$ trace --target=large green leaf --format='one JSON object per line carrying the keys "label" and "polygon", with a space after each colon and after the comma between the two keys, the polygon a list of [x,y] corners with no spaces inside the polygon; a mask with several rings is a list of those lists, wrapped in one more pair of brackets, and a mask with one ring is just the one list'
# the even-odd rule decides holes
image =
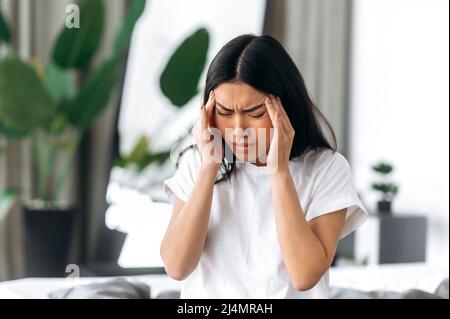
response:
{"label": "large green leaf", "polygon": [[64,68],[81,68],[85,66],[90,62],[97,50],[101,41],[105,15],[104,5],[102,0],[83,0],[80,5],[80,28],[68,28],[64,25],[60,33],[52,54],[54,62]]}
{"label": "large green leaf", "polygon": [[66,110],[68,119],[71,123],[83,130],[89,127],[100,113],[104,110],[108,103],[112,92],[119,79],[121,64],[121,60],[117,58],[105,62],[101,67],[91,74],[80,90],[78,94],[68,105]]}
{"label": "large green leaf", "polygon": [[132,162],[138,162],[143,159],[148,152],[149,150],[149,140],[144,134],[138,141],[134,147],[132,151],[128,157],[128,160]]}
{"label": "large green leaf", "polygon": [[149,150],[149,140],[144,134],[137,142],[128,156],[120,156],[116,163],[116,166],[123,168],[135,165],[135,166],[139,172],[143,171],[148,165],[154,162],[158,164],[164,163],[170,156],[170,150],[154,153]]}
{"label": "large green leaf", "polygon": [[55,103],[57,103],[64,99],[68,99],[73,97],[76,92],[76,86],[74,80],[70,76],[68,72],[62,69],[53,63],[48,63],[45,68],[45,73],[47,81],[47,85],[50,96]]}
{"label": "large green leaf", "polygon": [[0,62],[0,121],[12,129],[26,132],[34,128],[48,123],[55,111],[56,107],[52,102],[43,84],[37,74],[34,68],[26,64],[15,56],[11,55]]}
{"label": "large green leaf", "polygon": [[25,132],[16,130],[17,129],[13,129],[0,122],[0,135],[2,135],[10,139],[18,139],[23,138],[26,134]]}
{"label": "large green leaf", "polygon": [[9,189],[7,189],[0,193],[0,223],[6,217],[12,208],[13,205],[17,196],[17,192],[13,190]]}
{"label": "large green leaf", "polygon": [[170,156],[171,153],[169,149],[168,151],[163,151],[155,153],[148,153],[137,163],[139,171],[141,171],[145,169],[148,165],[152,163],[156,163],[159,165],[163,164]]}
{"label": "large green leaf", "polygon": [[0,9],[0,43],[3,42],[10,43],[11,39],[11,36],[10,29],[5,19],[4,18],[2,13]]}
{"label": "large green leaf", "polygon": [[160,80],[160,86],[163,93],[175,106],[180,107],[184,106],[189,100],[197,94],[198,90],[198,83],[205,67],[209,43],[209,33],[205,28],[201,28],[184,40],[171,57],[162,74]]}
{"label": "large green leaf", "polygon": [[114,46],[114,54],[122,54],[129,45],[134,27],[137,21],[142,14],[145,8],[146,0],[133,0],[130,4],[126,17],[115,39]]}

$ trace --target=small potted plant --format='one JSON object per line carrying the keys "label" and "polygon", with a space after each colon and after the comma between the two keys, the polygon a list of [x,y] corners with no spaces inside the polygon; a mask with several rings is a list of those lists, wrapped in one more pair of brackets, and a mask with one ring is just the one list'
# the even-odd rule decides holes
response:
{"label": "small potted plant", "polygon": [[376,191],[381,193],[381,197],[377,203],[378,213],[391,213],[392,209],[392,203],[394,198],[397,193],[399,188],[397,184],[391,181],[389,178],[393,170],[393,166],[387,163],[381,162],[371,167],[375,172],[381,176],[380,181],[372,183],[372,189]]}

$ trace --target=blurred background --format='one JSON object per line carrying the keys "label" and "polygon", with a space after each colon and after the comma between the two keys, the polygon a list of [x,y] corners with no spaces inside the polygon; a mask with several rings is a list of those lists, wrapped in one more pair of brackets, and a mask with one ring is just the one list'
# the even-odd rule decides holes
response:
{"label": "blurred background", "polygon": [[362,270],[383,265],[420,265],[430,276],[436,268],[448,276],[449,246],[449,33],[448,1],[444,0],[213,0],[92,0],[82,1],[50,0],[0,0],[0,281],[29,277],[62,277],[71,273],[71,264],[85,276],[164,274],[158,249],[172,210],[162,192],[162,181],[175,173],[175,151],[193,141],[188,133],[195,121],[208,65],[217,52],[227,41],[243,33],[270,34],[280,41],[297,64],[312,96],[336,131],[339,150],[350,162],[361,199],[372,214],[369,221],[353,234],[341,241],[333,267]]}

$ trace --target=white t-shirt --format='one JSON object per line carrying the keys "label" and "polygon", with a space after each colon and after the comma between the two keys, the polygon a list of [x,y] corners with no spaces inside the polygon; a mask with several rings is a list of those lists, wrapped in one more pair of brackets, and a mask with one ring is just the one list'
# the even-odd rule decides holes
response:
{"label": "white t-shirt", "polygon": [[[329,276],[328,271],[312,289],[302,292],[295,289],[291,282],[283,260],[277,237],[275,218],[272,201],[272,188],[271,177],[267,172],[267,167],[248,163],[237,163],[237,179],[232,174],[231,183],[223,181],[214,186],[210,217],[205,247],[196,269],[182,282],[181,298],[328,298]],[[306,220],[310,222],[313,218],[348,207],[341,239],[361,225],[369,215],[357,195],[350,166],[344,156],[325,148],[318,151],[309,151],[289,162],[289,167]],[[172,204],[175,200],[175,196],[186,202],[195,182],[200,164],[200,154],[195,148],[184,153],[179,167],[174,176],[164,181],[164,190]]]}

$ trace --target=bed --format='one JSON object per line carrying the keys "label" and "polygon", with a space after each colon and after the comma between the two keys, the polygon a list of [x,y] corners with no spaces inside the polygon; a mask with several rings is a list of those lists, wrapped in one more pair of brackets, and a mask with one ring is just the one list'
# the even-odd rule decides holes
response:
{"label": "bed", "polygon": [[[448,284],[449,270],[448,265],[444,266],[429,265],[422,263],[408,264],[377,265],[365,266],[351,266],[331,267],[330,272],[330,284],[332,297],[337,298],[427,298],[435,297],[448,298]],[[174,280],[166,275],[141,275],[120,278],[114,277],[93,277],[73,279],[55,278],[28,278],[0,283],[0,298],[10,298],[17,299],[26,298],[47,299],[56,292],[66,290],[72,287],[85,287],[96,284],[107,285],[115,280],[120,279],[134,285],[138,284],[145,287],[150,287],[147,298],[176,298],[182,283]],[[436,290],[440,285],[440,294],[436,296]],[[405,292],[410,292],[406,297]]]}

